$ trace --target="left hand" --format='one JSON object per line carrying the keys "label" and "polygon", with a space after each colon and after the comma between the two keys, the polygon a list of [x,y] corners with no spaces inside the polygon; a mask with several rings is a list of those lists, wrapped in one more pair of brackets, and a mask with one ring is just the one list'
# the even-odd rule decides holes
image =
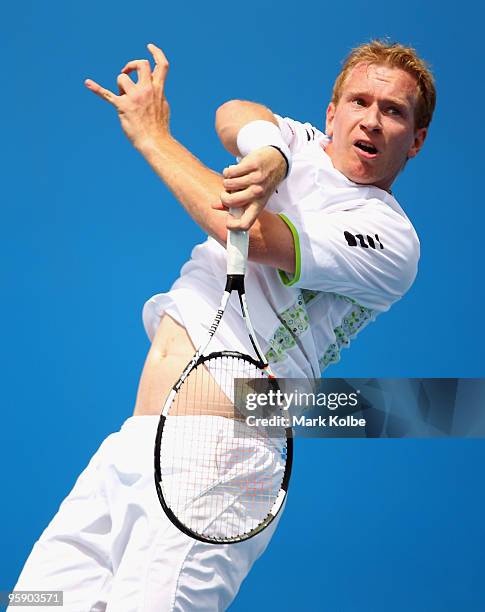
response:
{"label": "left hand", "polygon": [[[86,79],[85,84],[88,89],[114,106],[118,113],[121,125],[126,135],[135,147],[139,150],[156,139],[170,136],[169,123],[170,111],[168,103],[165,97],[164,88],[169,65],[163,51],[154,45],[150,44],[146,46],[155,60],[155,67],[152,73],[150,63],[147,59],[135,60],[131,61],[126,64],[117,78],[119,96],[90,79]],[[137,75],[136,83],[128,76],[136,70]]]}
{"label": "left hand", "polygon": [[220,196],[221,203],[212,206],[217,209],[238,208],[245,208],[239,219],[228,214],[227,228],[235,230],[249,230],[265,206],[278,185],[285,177],[287,166],[282,154],[273,147],[268,146],[257,149],[246,156],[237,164],[224,169],[223,174],[223,182],[224,190]]}

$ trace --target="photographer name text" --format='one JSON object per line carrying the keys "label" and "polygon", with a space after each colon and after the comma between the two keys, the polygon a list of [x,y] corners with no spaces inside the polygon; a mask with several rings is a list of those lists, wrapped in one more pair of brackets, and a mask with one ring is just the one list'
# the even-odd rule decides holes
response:
{"label": "photographer name text", "polygon": [[326,417],[321,416],[315,417],[308,417],[295,415],[291,416],[275,415],[268,418],[258,417],[254,415],[246,416],[245,422],[249,427],[282,427],[286,428],[299,426],[302,427],[366,427],[366,418],[358,418],[352,415],[342,416],[333,415]]}

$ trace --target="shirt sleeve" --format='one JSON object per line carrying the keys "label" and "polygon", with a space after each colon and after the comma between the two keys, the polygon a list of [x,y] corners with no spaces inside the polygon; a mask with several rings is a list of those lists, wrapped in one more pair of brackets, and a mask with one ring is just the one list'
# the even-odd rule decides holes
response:
{"label": "shirt sleeve", "polygon": [[284,118],[278,115],[275,115],[284,140],[289,147],[292,154],[296,153],[299,151],[310,142],[325,136],[318,130],[309,123],[302,123],[287,117]]}
{"label": "shirt sleeve", "polygon": [[416,276],[419,257],[419,241],[412,225],[407,218],[403,217],[379,200],[367,200],[365,204],[349,210],[332,212],[318,211],[306,212],[300,216],[280,214],[291,230],[294,239],[296,258],[294,275],[278,271],[283,284],[316,291],[332,292],[346,296],[367,307],[382,311],[386,310],[408,290]]}

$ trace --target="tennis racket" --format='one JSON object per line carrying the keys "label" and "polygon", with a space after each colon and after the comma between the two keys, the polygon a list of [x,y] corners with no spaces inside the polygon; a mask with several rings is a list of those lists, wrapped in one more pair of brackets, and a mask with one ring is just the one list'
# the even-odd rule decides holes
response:
{"label": "tennis racket", "polygon": [[[227,281],[218,310],[204,340],[184,370],[165,401],[158,426],[155,444],[155,483],[161,506],[172,523],[187,535],[206,543],[236,543],[255,536],[268,526],[278,514],[286,497],[291,472],[293,449],[291,430],[283,427],[275,434],[275,428],[249,427],[234,404],[235,378],[265,380],[274,388],[276,380],[257,341],[249,316],[244,283],[248,249],[248,232],[228,230],[227,247]],[[218,330],[232,292],[237,292],[248,335],[256,357],[233,351],[208,352],[211,341]],[[230,214],[237,215],[242,211],[231,209]]]}

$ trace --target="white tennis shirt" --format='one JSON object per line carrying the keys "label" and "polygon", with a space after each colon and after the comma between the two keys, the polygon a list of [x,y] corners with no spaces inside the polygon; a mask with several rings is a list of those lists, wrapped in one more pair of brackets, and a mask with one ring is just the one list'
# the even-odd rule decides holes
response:
{"label": "white tennis shirt", "polygon": [[[267,204],[267,209],[279,214],[289,226],[295,240],[296,270],[293,276],[261,264],[249,262],[246,277],[246,290],[250,315],[261,345],[277,377],[318,377],[329,364],[339,360],[341,352],[364,326],[402,297],[414,281],[419,257],[419,241],[411,223],[393,196],[380,188],[356,184],[335,169],[325,149],[330,139],[310,124],[278,117],[282,134],[292,153],[293,164],[290,176],[279,185]],[[211,237],[193,249],[190,260],[183,266],[179,278],[168,292],[155,295],[143,307],[143,322],[151,340],[163,314],[167,313],[185,327],[195,346],[202,342],[217,310],[226,280],[226,250]],[[237,296],[233,295],[210,350],[231,349],[253,354],[239,307]]]}

